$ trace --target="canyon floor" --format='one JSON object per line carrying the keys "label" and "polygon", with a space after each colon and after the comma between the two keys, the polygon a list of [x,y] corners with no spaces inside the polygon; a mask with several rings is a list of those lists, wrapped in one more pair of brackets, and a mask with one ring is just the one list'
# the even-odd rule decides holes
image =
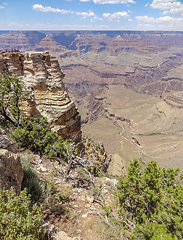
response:
{"label": "canyon floor", "polygon": [[[89,124],[85,124],[82,129],[84,135],[88,135],[96,141],[103,141],[105,147],[108,154],[112,154],[112,162],[109,168],[109,172],[114,175],[120,175],[125,173],[131,159],[135,158],[139,158],[143,165],[152,160],[156,160],[159,166],[167,168],[170,167],[175,168],[179,167],[183,173],[183,163],[182,159],[183,153],[183,113],[181,108],[176,108],[169,105],[164,101],[166,94],[164,94],[162,98],[137,93],[122,86],[116,85],[112,85],[96,98],[103,99],[103,105],[105,105],[105,116],[104,116]],[[82,105],[78,105],[81,115],[86,116],[87,110]],[[86,113],[83,114],[84,109]]]}

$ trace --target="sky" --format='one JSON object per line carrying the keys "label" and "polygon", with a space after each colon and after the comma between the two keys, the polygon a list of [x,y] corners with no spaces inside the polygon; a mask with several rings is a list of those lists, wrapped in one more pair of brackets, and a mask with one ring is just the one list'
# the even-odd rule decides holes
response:
{"label": "sky", "polygon": [[146,30],[183,31],[183,0],[179,1],[180,0],[6,0],[2,1],[0,0],[0,30]]}

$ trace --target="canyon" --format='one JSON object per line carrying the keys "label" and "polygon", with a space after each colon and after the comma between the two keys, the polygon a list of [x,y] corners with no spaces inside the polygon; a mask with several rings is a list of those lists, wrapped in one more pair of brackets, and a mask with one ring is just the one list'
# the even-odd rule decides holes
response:
{"label": "canyon", "polygon": [[[182,117],[183,97],[183,32],[151,32],[129,31],[43,31],[41,32],[21,31],[19,32],[0,32],[0,48],[3,52],[7,49],[18,49],[26,56],[26,51],[33,51],[36,57],[36,52],[43,52],[48,50],[50,54],[55,56],[65,75],[64,82],[67,91],[72,100],[66,100],[75,102],[81,116],[82,129],[83,135],[87,135],[98,142],[102,141],[108,154],[111,154],[112,161],[109,167],[109,173],[116,175],[125,174],[131,158],[139,158],[144,165],[151,160],[156,160],[161,167],[171,167],[175,168],[179,167],[183,173],[182,153],[183,137],[183,121]],[[24,61],[26,67],[33,70],[34,62],[30,54]],[[29,79],[32,79],[30,70],[24,70]],[[46,57],[39,57],[43,59],[43,64],[48,65]],[[54,83],[54,78],[49,80]],[[50,68],[45,67],[50,72]],[[54,97],[58,94],[54,92]]]}

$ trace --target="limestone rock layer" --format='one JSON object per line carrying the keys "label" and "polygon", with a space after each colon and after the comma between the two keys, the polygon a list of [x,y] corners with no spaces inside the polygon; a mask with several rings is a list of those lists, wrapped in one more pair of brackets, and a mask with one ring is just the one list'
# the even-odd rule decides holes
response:
{"label": "limestone rock layer", "polygon": [[23,87],[30,92],[29,98],[22,103],[22,107],[27,115],[33,114],[37,117],[43,116],[47,118],[51,125],[52,130],[58,133],[64,139],[71,139],[76,142],[79,142],[81,139],[81,118],[79,113],[73,101],[69,98],[68,94],[65,90],[64,82],[62,81],[65,75],[61,70],[58,63],[57,59],[53,56],[50,55],[48,51],[44,52],[28,52],[24,55],[19,52],[10,52],[0,53],[0,73],[6,72],[4,73],[12,74],[20,78],[22,83]]}

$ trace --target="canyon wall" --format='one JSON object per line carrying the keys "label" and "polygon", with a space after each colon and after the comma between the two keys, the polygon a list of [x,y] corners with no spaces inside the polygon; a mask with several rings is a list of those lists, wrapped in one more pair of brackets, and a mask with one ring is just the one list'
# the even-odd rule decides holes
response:
{"label": "canyon wall", "polygon": [[81,138],[81,118],[79,113],[74,103],[70,98],[65,90],[64,82],[62,81],[65,75],[61,70],[58,63],[57,59],[53,56],[50,55],[48,51],[46,52],[26,52],[24,56],[21,52],[2,52],[0,55],[0,72],[14,75],[21,79],[22,85],[24,89],[30,91],[30,94],[27,101],[23,101],[22,106],[23,109],[26,113],[28,115],[32,114],[37,117],[46,117],[51,124],[52,131],[54,131],[64,139],[72,139],[75,143],[80,142]]}

